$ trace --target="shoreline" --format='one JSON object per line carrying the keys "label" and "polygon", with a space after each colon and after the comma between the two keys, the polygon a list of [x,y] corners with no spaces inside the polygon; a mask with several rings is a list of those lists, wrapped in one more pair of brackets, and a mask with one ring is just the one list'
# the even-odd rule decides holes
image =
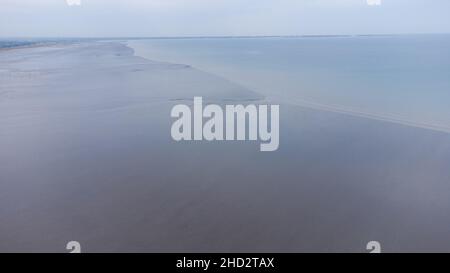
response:
{"label": "shoreline", "polygon": [[33,48],[44,47],[53,45],[55,44],[30,44],[28,45],[17,46],[9,47],[0,47],[0,52],[7,51],[22,49]]}
{"label": "shoreline", "polygon": [[[291,99],[287,100],[282,98],[272,98],[278,101],[288,104],[294,105],[320,111],[325,111],[362,118],[385,122],[411,127],[435,131],[450,134],[450,127],[437,124],[408,120],[393,116],[360,111],[356,111],[344,106],[338,106],[323,104],[317,102],[300,99],[293,100]],[[105,40],[103,41],[87,41],[65,42],[54,42],[34,44],[7,48],[0,48],[0,52],[23,49],[49,47],[61,45],[73,45],[87,43],[108,43],[112,40]],[[113,41],[111,42],[122,44],[133,50],[134,56],[142,58],[150,62],[156,62],[171,65],[185,65],[190,67],[190,64],[174,63],[163,61],[156,61],[149,58],[143,54],[136,53],[136,48],[129,44],[128,41]],[[335,35],[339,37],[344,36],[352,36],[350,35]],[[187,98],[182,100],[191,101],[193,99]],[[262,96],[266,96],[264,94],[255,92]],[[176,98],[172,100],[181,100],[178,98]],[[248,101],[255,101],[255,99],[251,99]],[[269,37],[279,37],[277,36],[266,36]],[[384,35],[374,35],[377,36],[386,36]],[[367,35],[358,35],[362,37]],[[229,38],[225,36],[220,38]],[[207,39],[212,37],[203,37]],[[149,38],[141,38],[144,40]],[[323,36],[328,37],[328,34]],[[261,100],[261,99],[256,99],[256,101]],[[231,82],[235,82],[232,79]],[[204,71],[206,73],[210,72]]]}

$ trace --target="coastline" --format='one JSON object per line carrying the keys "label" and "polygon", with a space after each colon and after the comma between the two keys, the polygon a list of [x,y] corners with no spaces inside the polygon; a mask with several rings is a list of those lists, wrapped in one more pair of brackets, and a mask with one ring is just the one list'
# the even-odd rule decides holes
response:
{"label": "coastline", "polygon": [[256,145],[243,142],[226,143],[189,142],[175,143],[170,137],[170,109],[180,100],[189,102],[194,96],[203,96],[206,100],[222,104],[230,100],[244,103],[249,100],[273,102],[254,91],[223,78],[185,65],[156,62],[135,56],[133,50],[118,42],[87,42],[53,47],[28,48],[18,51],[0,52],[0,88],[9,92],[0,94],[0,204],[0,252],[64,252],[65,243],[72,240],[79,240],[86,252],[364,252],[366,243],[374,238],[382,242],[384,251],[449,251],[450,239],[446,234],[450,222],[448,192],[450,135],[434,131],[287,104],[281,104],[280,148],[276,153],[260,153]]}
{"label": "coastline", "polygon": [[22,49],[32,48],[41,47],[45,47],[50,45],[48,44],[31,44],[27,45],[18,46],[8,47],[0,47],[0,52],[15,50]]}

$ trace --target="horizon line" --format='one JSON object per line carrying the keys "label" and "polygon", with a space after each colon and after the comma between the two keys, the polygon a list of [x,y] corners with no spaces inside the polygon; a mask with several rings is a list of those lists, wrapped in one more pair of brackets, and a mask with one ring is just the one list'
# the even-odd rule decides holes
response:
{"label": "horizon line", "polygon": [[0,36],[0,39],[191,39],[214,38],[233,38],[237,39],[242,38],[312,38],[317,37],[330,38],[337,37],[335,38],[344,37],[365,37],[388,36],[428,35],[449,35],[450,32],[438,32],[434,33],[391,33],[369,34],[303,34],[281,35],[214,35],[172,36],[96,36],[98,37],[92,36],[91,37],[85,36],[12,36],[6,37]]}

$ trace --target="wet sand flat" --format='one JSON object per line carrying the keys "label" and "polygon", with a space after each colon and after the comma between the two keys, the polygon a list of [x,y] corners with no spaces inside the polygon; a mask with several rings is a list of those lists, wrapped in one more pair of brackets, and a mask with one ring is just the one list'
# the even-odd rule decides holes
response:
{"label": "wet sand flat", "polygon": [[365,252],[366,243],[373,240],[381,242],[383,251],[450,251],[450,140],[448,133],[296,106],[283,103],[280,107],[280,148],[277,152],[262,153],[257,142],[174,142],[170,135],[170,109],[181,101],[189,104],[194,96],[202,96],[208,101],[223,104],[230,101],[272,103],[257,92],[188,65],[153,62],[133,55],[133,50],[118,42],[93,42],[18,49],[0,52],[0,252],[65,252],[66,243],[73,240],[79,241],[84,252],[324,252]]}

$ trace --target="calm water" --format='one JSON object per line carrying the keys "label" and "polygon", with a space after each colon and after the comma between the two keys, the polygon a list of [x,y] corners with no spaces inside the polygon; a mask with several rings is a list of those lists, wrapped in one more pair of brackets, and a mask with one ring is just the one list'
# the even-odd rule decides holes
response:
{"label": "calm water", "polygon": [[136,50],[136,54],[155,60],[189,64],[197,68],[220,75],[270,97],[295,104],[313,106],[319,108],[352,113],[387,120],[427,127],[433,126],[445,131],[450,131],[450,39],[450,35],[421,35],[416,36],[402,36],[303,38],[257,38],[235,39],[226,38],[194,39],[157,39],[132,41],[128,43]]}

